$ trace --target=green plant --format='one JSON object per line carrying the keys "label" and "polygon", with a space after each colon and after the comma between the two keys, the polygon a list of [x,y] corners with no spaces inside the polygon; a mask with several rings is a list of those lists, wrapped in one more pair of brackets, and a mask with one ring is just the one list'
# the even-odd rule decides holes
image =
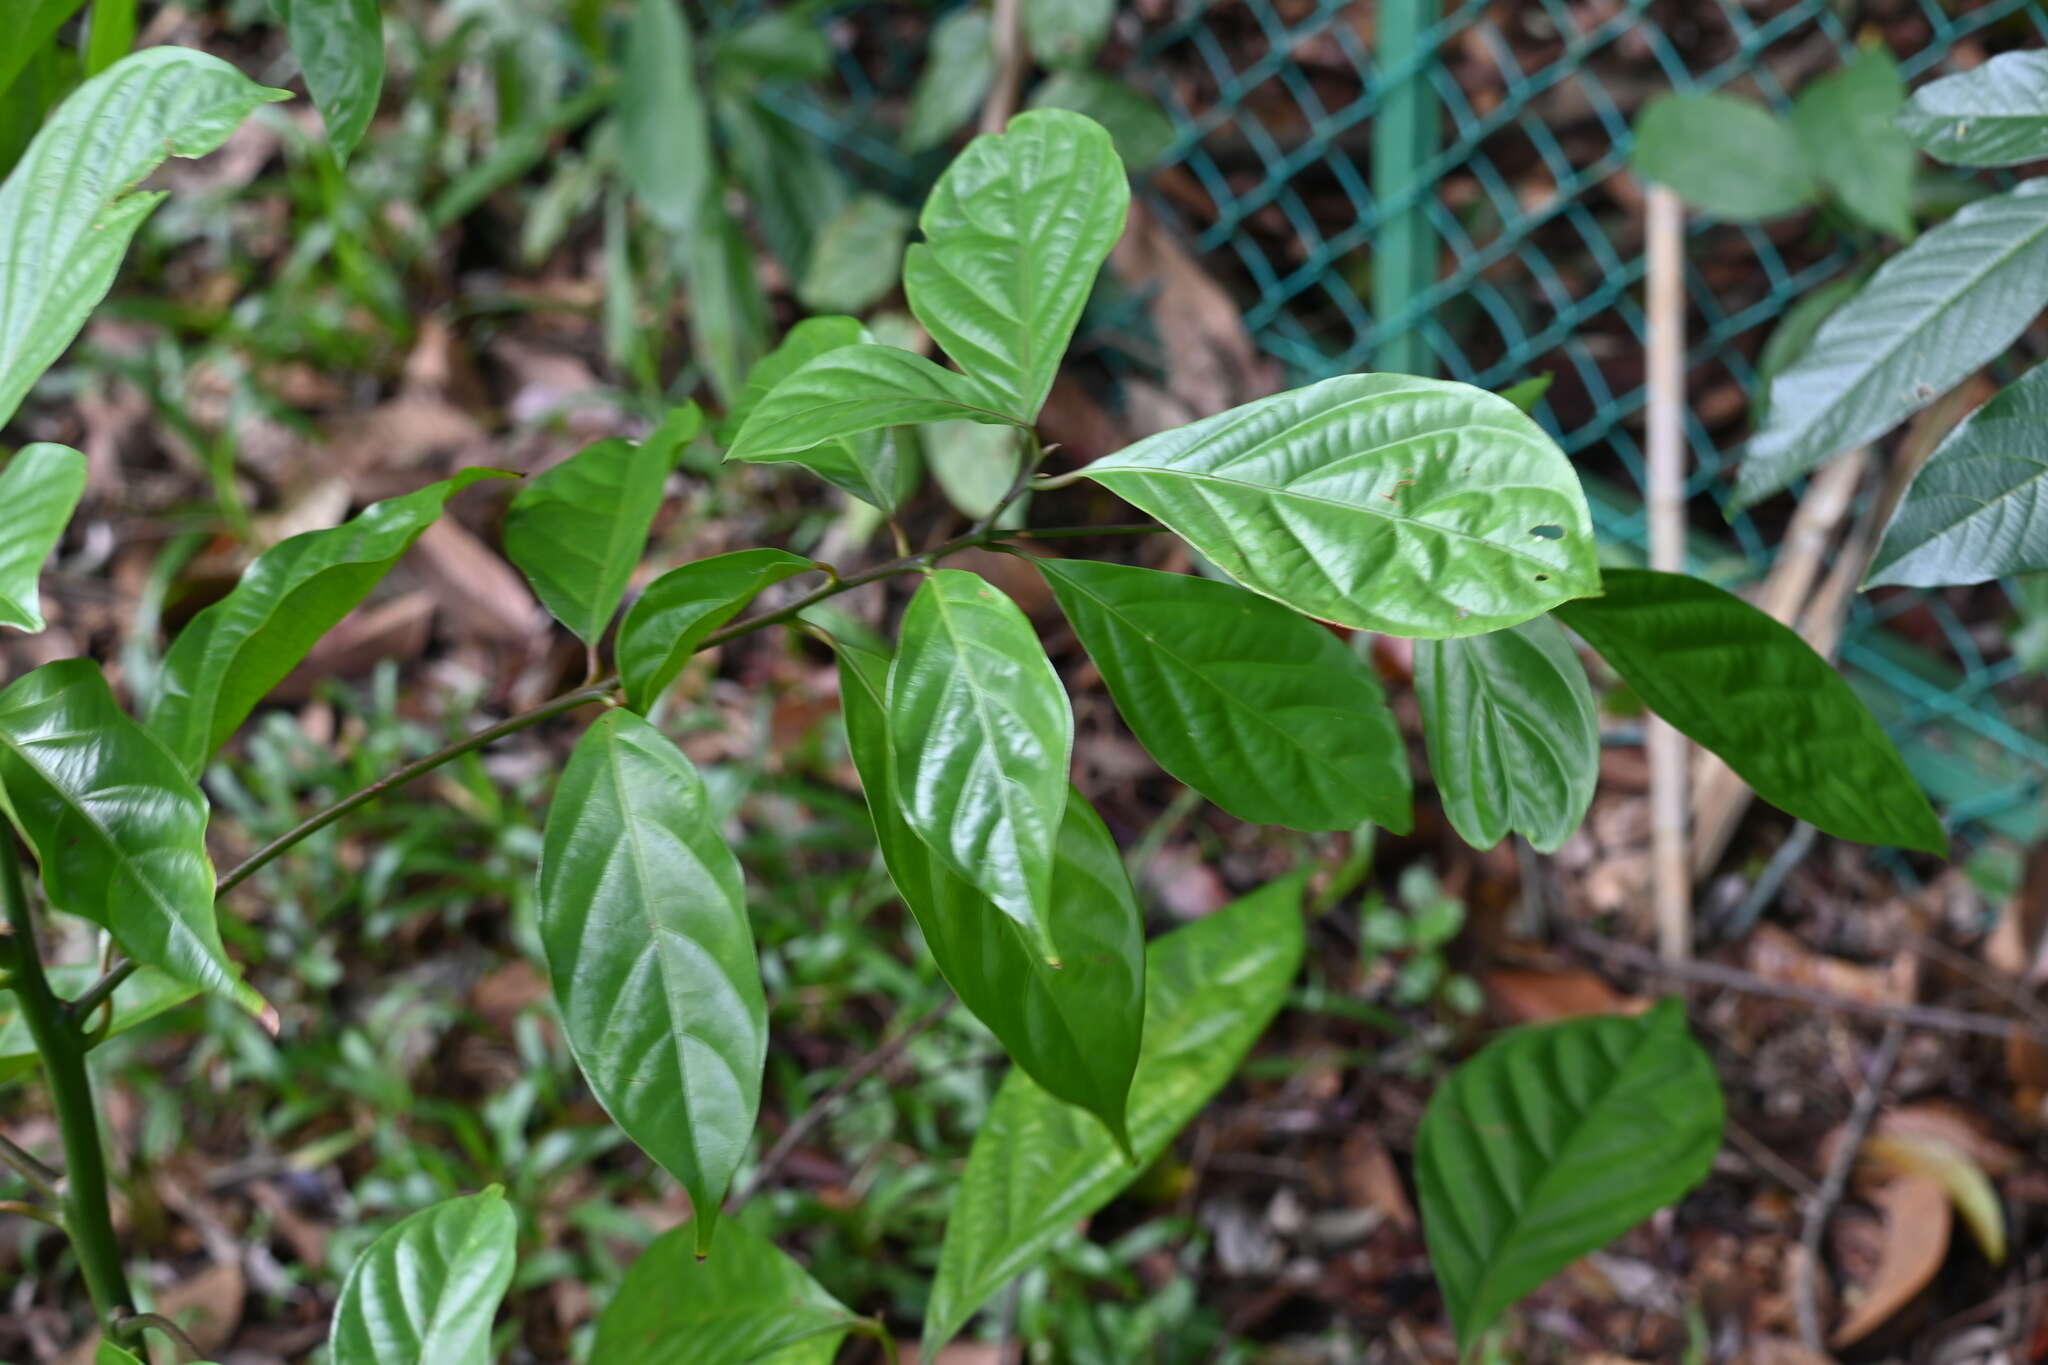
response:
{"label": "green plant", "polygon": [[[968,531],[857,573],[758,548],[682,566],[653,581],[603,652],[668,470],[703,419],[686,403],[647,441],[598,443],[518,489],[507,512],[506,551],[593,658],[589,682],[380,774],[214,876],[198,774],[325,631],[366,596],[452,495],[497,481],[477,469],[273,547],[172,644],[143,724],[128,718],[92,661],[47,664],[0,689],[0,789],[13,834],[0,839],[7,988],[34,1044],[67,1151],[59,1208],[99,1322],[123,1341],[158,1323],[134,1308],[112,1222],[86,1054],[159,994],[203,991],[261,1012],[221,944],[217,896],[389,791],[515,732],[595,706],[547,810],[538,879],[540,937],[569,1049],[617,1127],[686,1189],[695,1217],[651,1245],[597,1322],[596,1360],[827,1360],[849,1332],[893,1342],[882,1322],[853,1314],[744,1219],[719,1216],[751,1138],[763,1086],[768,1007],[740,873],[695,767],[651,718],[688,654],[771,628],[798,631],[837,653],[846,734],[884,864],[946,980],[1015,1060],[959,1176],[923,1331],[935,1349],[1070,1227],[1128,1186],[1231,1075],[1286,999],[1304,953],[1304,878],[1286,877],[1148,945],[1123,860],[1102,821],[1067,780],[1074,721],[1065,691],[1027,616],[987,579],[944,562],[970,548],[1009,552],[1160,530],[1180,536],[1226,576],[1203,581],[1110,562],[1028,557],[1042,569],[1132,728],[1167,770],[1228,811],[1306,831],[1410,826],[1412,778],[1379,682],[1318,620],[1426,641],[1431,763],[1461,833],[1490,844],[1511,828],[1553,847],[1584,814],[1595,757],[1582,665],[1553,620],[1592,644],[1649,704],[1793,814],[1844,837],[1942,852],[1942,826],[1868,712],[1804,642],[1728,593],[1680,575],[1600,569],[1586,501],[1566,456],[1512,401],[1460,384],[1396,375],[1352,375],[1264,399],[1055,475],[1033,427],[1097,273],[1122,228],[1129,187],[1109,134],[1080,114],[1036,109],[968,145],[934,189],[902,268],[909,307],[958,368],[872,340],[852,318],[807,323],[728,391],[726,459],[800,466],[894,516],[908,483],[895,432],[942,420],[990,427],[1017,453],[1009,488]],[[1669,1004],[1641,1019],[1578,1020],[1509,1034],[1460,1069],[1431,1104],[1418,1157],[1426,1228],[1462,1344],[1538,1280],[1697,1183],[1718,1143],[1722,1108],[1710,1065]],[[50,251],[0,276],[0,420],[67,343],[110,280],[121,241],[156,201],[125,190],[163,151],[204,151],[271,93],[200,54],[159,48],[117,62],[62,105],[0,194],[0,234],[39,215]],[[495,1190],[417,1213],[364,1251],[336,1313],[335,1362],[484,1359],[492,1311],[512,1272],[515,1219]],[[74,460],[42,452],[1,476],[43,514],[0,557],[12,620],[35,616],[28,577],[78,493]],[[101,923],[123,960],[67,998],[50,986],[16,834],[39,871],[42,908]],[[849,589],[901,576],[918,580],[890,656],[835,638],[820,606]],[[1039,510],[1084,478],[1158,519],[1136,525],[1016,527],[1004,515],[1029,491]],[[22,173],[65,163],[74,198],[28,202]],[[742,614],[769,584],[812,573],[825,580],[778,607]],[[136,151],[80,165],[84,142]]]}

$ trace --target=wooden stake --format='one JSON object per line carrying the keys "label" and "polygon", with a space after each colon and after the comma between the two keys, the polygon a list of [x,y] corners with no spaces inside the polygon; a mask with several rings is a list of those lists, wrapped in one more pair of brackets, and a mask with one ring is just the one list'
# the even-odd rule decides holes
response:
{"label": "wooden stake", "polygon": [[[1654,184],[1647,193],[1647,506],[1651,566],[1670,573],[1683,571],[1686,530],[1684,511],[1685,315],[1683,208],[1677,194]],[[1659,718],[1651,717],[1645,734],[1651,783],[1654,907],[1660,953],[1674,962],[1689,958],[1692,939],[1690,876],[1687,840],[1687,746],[1683,736]]]}

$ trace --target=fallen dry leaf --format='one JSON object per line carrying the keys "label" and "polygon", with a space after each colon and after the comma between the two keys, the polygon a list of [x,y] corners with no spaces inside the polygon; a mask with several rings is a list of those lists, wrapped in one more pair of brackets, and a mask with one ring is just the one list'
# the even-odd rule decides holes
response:
{"label": "fallen dry leaf", "polygon": [[1126,232],[1111,255],[1111,266],[1134,291],[1152,293],[1151,314],[1163,346],[1168,389],[1199,418],[1275,391],[1279,380],[1272,362],[1261,357],[1252,342],[1236,302],[1179,243],[1171,232],[1138,203],[1133,203]]}
{"label": "fallen dry leaf", "polygon": [[1354,1207],[1375,1210],[1404,1232],[1413,1232],[1417,1226],[1417,1215],[1386,1147],[1369,1127],[1358,1127],[1346,1137],[1342,1149],[1339,1182],[1348,1203]]}
{"label": "fallen dry leaf", "polygon": [[1517,1024],[1607,1014],[1638,1014],[1648,1007],[1648,1001],[1619,994],[1603,978],[1582,969],[1544,970],[1499,967],[1482,973],[1480,980],[1488,998],[1502,1014]]}
{"label": "fallen dry leaf", "polygon": [[1946,1256],[1952,1224],[1950,1196],[1941,1182],[1929,1176],[1907,1175],[1885,1186],[1873,1199],[1883,1213],[1884,1239],[1879,1265],[1871,1281],[1852,1301],[1850,1311],[1831,1337],[1830,1345],[1838,1349],[1857,1342],[1888,1320],[1931,1282]]}
{"label": "fallen dry leaf", "polygon": [[1866,1140],[1859,1153],[1859,1161],[1899,1177],[1929,1177],[1941,1183],[1993,1266],[2004,1264],[2006,1245],[2003,1211],[1996,1193],[1984,1171],[1965,1150],[1941,1138],[1917,1134],[1877,1134]]}
{"label": "fallen dry leaf", "polygon": [[1789,932],[1772,924],[1759,925],[1750,935],[1747,957],[1749,969],[1761,977],[1835,996],[1876,1004],[1912,1004],[1917,992],[1918,956],[1903,951],[1886,967],[1863,966],[1814,951]]}

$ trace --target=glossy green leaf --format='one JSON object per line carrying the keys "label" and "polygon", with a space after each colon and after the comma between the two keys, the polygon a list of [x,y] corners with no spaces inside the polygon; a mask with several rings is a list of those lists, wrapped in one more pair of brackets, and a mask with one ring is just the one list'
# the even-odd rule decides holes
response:
{"label": "glossy green leaf", "polygon": [[506,555],[522,572],[552,615],[587,645],[597,644],[624,597],[662,500],[663,487],[683,448],[701,426],[701,415],[693,403],[686,403],[643,442],[612,439],[597,442],[525,482],[509,505],[503,533]]}
{"label": "glossy green leaf", "polygon": [[674,1228],[655,1239],[631,1266],[615,1294],[598,1317],[591,1359],[598,1365],[830,1365],[855,1316],[774,1245],[736,1220],[725,1220],[718,1228],[709,1255],[700,1257],[689,1225]]}
{"label": "glossy green leaf", "polygon": [[1002,591],[972,572],[939,569],[928,576],[904,615],[887,691],[894,795],[906,822],[948,868],[985,894],[1022,928],[1048,962],[1060,960],[1047,925],[1055,846],[1067,798],[1074,723],[1068,698],[1028,619]]}
{"label": "glossy green leaf", "polygon": [[1500,396],[1524,413],[1533,413],[1553,385],[1555,378],[1555,371],[1545,371],[1525,378],[1498,391]]}
{"label": "glossy green leaf", "polygon": [[1230,1077],[1279,1010],[1302,962],[1302,880],[1298,875],[1273,884],[1154,941],[1147,951],[1145,1035],[1129,1102],[1129,1129],[1136,1162],[1119,1153],[1107,1134],[1078,1111],[1046,1094],[1022,1071],[1011,1071],[976,1136],[953,1202],[924,1326],[925,1359],[952,1337],[975,1311],[1015,1276],[1030,1268],[1062,1234],[1111,1200],[1152,1162]]}
{"label": "glossy green leaf", "polygon": [[965,1005],[993,1031],[1011,1057],[1048,1093],[1097,1115],[1120,1143],[1125,1140],[1125,1104],[1143,1028],[1144,945],[1142,919],[1117,847],[1085,799],[1070,788],[1055,851],[1047,926],[1062,966],[1050,966],[1013,920],[937,858],[903,820],[890,785],[886,691],[889,660],[843,644],[839,650],[842,699],[851,754],[862,781],[886,865],[941,971]]}
{"label": "glossy green leaf", "polygon": [[979,6],[968,6],[948,12],[933,28],[929,49],[916,85],[901,138],[903,150],[913,154],[931,149],[944,141],[977,113],[995,76],[994,31],[988,14]]}
{"label": "glossy green leaf", "polygon": [[1895,122],[1905,99],[1904,83],[1895,60],[1883,46],[1866,47],[1841,70],[1820,77],[1801,90],[1789,117],[1809,167],[1851,216],[1877,230],[1905,240],[1913,235],[1912,204],[1917,155]]}
{"label": "glossy green leaf", "polygon": [[1101,266],[1123,231],[1129,198],[1128,182],[1109,135],[1100,125],[1068,111],[1045,109],[1018,114],[1002,134],[978,136],[951,164],[925,203],[919,221],[925,239],[909,248],[904,265],[904,287],[912,312],[950,357],[996,399],[997,410],[1026,424],[1038,415]]}
{"label": "glossy green leaf", "polygon": [[2048,367],[2035,367],[1980,408],[1942,442],[1913,479],[1886,529],[1863,586],[1896,585],[1928,587],[1981,583],[1999,577],[2048,569]]}
{"label": "glossy green leaf", "polygon": [[[180,1005],[194,996],[194,988],[155,968],[143,968],[129,975],[114,991],[111,1019],[97,1012],[92,1029],[109,1037],[124,1033]],[[11,1081],[40,1067],[41,1059],[26,1020],[15,1007],[16,994],[0,992],[0,1083]],[[45,965],[45,972],[54,990],[64,999],[75,999],[102,976],[97,965],[74,965]]]}
{"label": "glossy green leaf", "polygon": [[1599,773],[1600,721],[1584,667],[1560,627],[1543,617],[1512,628],[1459,640],[1417,642],[1414,661],[1415,691],[1421,710],[1432,770],[1448,818],[1463,840],[1479,849],[1491,848],[1510,830],[1523,834],[1539,852],[1555,852],[1578,826],[1590,804]]}
{"label": "glossy green leaf", "polygon": [[87,476],[86,460],[80,452],[58,444],[36,443],[22,448],[0,471],[0,508],[8,509],[0,527],[0,624],[34,634],[43,630],[46,624],[41,610],[39,584],[42,569],[61,538],[83,492]]}
{"label": "glossy green leaf", "polygon": [[325,121],[329,144],[338,159],[345,160],[361,139],[375,113],[380,97],[385,67],[383,32],[378,0],[272,0],[285,23],[290,44],[304,74],[309,93]]}
{"label": "glossy green leaf", "polygon": [[913,216],[907,209],[880,195],[862,194],[854,199],[822,229],[797,285],[797,297],[807,310],[824,313],[861,313],[895,289]]}
{"label": "glossy green leaf", "polygon": [[1261,400],[1147,439],[1086,466],[1085,474],[1165,523],[1243,585],[1312,617],[1395,635],[1432,638],[1477,634],[1518,623],[1568,599],[1599,591],[1600,580],[1588,506],[1572,465],[1543,429],[1506,399],[1467,385],[1401,375],[1370,374],[1336,378]]}
{"label": "glossy green leaf", "polygon": [[499,1187],[493,1186],[478,1195],[446,1199],[405,1218],[373,1240],[350,1269],[336,1306],[331,1343],[333,1365],[489,1365],[492,1321],[513,1277],[518,1220]]}
{"label": "glossy green leaf", "polygon": [[733,442],[726,459],[759,462],[790,461],[828,444],[889,427],[956,419],[1023,425],[992,406],[997,401],[972,380],[907,350],[866,342],[837,348],[815,357],[782,380],[754,406]]}
{"label": "glossy green leaf", "polygon": [[858,318],[847,316],[818,316],[801,319],[785,334],[781,342],[750,369],[743,384],[715,431],[718,441],[731,446],[747,419],[776,386],[821,354],[873,340]]}
{"label": "glossy green leaf", "polygon": [[94,1365],[145,1365],[139,1358],[129,1352],[103,1339],[95,1348]]}
{"label": "glossy green leaf", "polygon": [[323,635],[360,603],[458,492],[477,480],[510,477],[501,471],[469,468],[453,478],[371,506],[344,525],[291,537],[262,554],[245,570],[234,591],[193,618],[168,650],[148,727],[194,775],[272,688],[294,669]]}
{"label": "glossy green leaf", "polygon": [[1750,440],[1740,471],[1733,507],[1747,507],[1840,453],[1878,437],[2005,350],[2048,301],[2048,180],[2035,180],[1965,207],[1883,263],[1859,292],[1828,317],[1804,354],[1771,384],[1767,425]]}
{"label": "glossy green leaf", "polygon": [[1023,30],[1031,56],[1043,66],[1055,69],[1082,66],[1090,62],[1106,38],[1116,7],[1114,0],[1036,0],[1020,7]]}
{"label": "glossy green leaf", "polygon": [[822,567],[810,560],[778,549],[760,548],[725,554],[683,565],[656,578],[627,612],[620,628],[616,649],[619,672],[630,705],[645,713],[675,680],[705,638],[732,618],[767,586]]}
{"label": "glossy green leaf", "polygon": [[1462,1348],[1467,1348],[1510,1306],[1569,1262],[1604,1245],[1704,1180],[1720,1144],[1725,1106],[1711,1061],[1689,1034],[1679,1002],[1667,999],[1645,1016],[1584,1018],[1510,1031],[1457,1069],[1432,1097],[1417,1135],[1415,1170],[1427,1243]]}
{"label": "glossy green leaf", "polygon": [[[787,378],[825,353],[873,342],[856,318],[825,316],[805,319],[792,328],[781,344],[753,367],[720,428],[720,439],[734,447],[726,457],[750,462],[789,463],[803,467],[884,512],[894,511],[904,493],[902,448],[891,428],[875,427],[832,436],[803,450],[762,456],[738,444],[738,433],[768,395]],[[781,408],[801,423],[812,419],[802,407]],[[848,384],[845,391],[858,393],[858,380]]]}
{"label": "glossy green leaf", "polygon": [[0,338],[0,425],[5,425],[42,372],[61,355],[110,286],[134,232],[164,196],[161,192],[137,192],[136,187],[166,156],[197,157],[215,149],[256,106],[290,94],[256,85],[223,60],[190,48],[161,45],[132,54],[72,92],[45,123],[0,190]]}
{"label": "glossy green leaf", "polygon": [[1400,834],[1412,827],[1412,786],[1404,742],[1377,680],[1366,665],[1327,629],[1269,600],[1223,582],[1115,564],[1072,559],[1034,559],[1135,735],[1165,770],[1241,820],[1306,830],[1348,830],[1367,820]]}
{"label": "glossy green leaf", "polygon": [[2048,158],[2048,52],[2037,49],[2001,53],[1975,68],[1927,84],[1915,92],[1899,119],[1900,127],[1916,146],[1943,163],[1966,166],[2004,166]]}
{"label": "glossy green leaf", "polygon": [[1564,605],[1556,614],[1594,648],[1659,716],[1722,759],[1764,800],[1842,839],[1943,853],[1947,843],[1939,820],[1882,728],[1835,670],[1788,627],[1719,587],[1688,576],[1641,570],[1608,570],[1605,596]]}
{"label": "glossy green leaf", "polygon": [[126,955],[200,989],[226,994],[253,1011],[264,1007],[260,996],[236,978],[221,944],[214,909],[214,875],[204,842],[208,807],[194,783],[167,750],[120,709],[96,663],[70,658],[26,673],[0,692],[0,803],[35,854],[51,905],[105,926]]}
{"label": "glossy green leaf", "polygon": [[1718,93],[1685,93],[1661,95],[1647,103],[1635,121],[1632,163],[1637,173],[1670,189],[1695,210],[1729,221],[1754,221],[1794,213],[1812,203],[1817,190],[1793,126],[1753,102]]}
{"label": "glossy green leaf", "polygon": [[635,0],[623,53],[623,76],[617,99],[626,180],[651,218],[672,233],[687,234],[696,226],[707,199],[714,193],[717,176],[707,110],[698,84],[693,41],[676,0]]}
{"label": "glossy green leaf", "polygon": [[739,864],[720,836],[700,774],[670,741],[632,712],[614,709],[595,721],[574,750],[547,815],[539,879],[539,930],[569,1045],[599,1102],[632,1139],[682,1184],[696,1209],[701,1251],[755,1124],[767,1041],[766,1010]]}
{"label": "glossy green leaf", "polygon": [[1095,71],[1062,69],[1033,90],[1029,107],[1067,110],[1087,117],[1106,128],[1126,169],[1135,175],[1155,165],[1173,145],[1176,135],[1172,121],[1156,101],[1124,81]]}

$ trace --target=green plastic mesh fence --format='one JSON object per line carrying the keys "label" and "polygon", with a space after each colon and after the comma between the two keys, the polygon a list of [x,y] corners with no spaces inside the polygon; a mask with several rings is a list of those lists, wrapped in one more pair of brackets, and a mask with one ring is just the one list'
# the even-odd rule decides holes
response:
{"label": "green plastic mesh fence", "polygon": [[[1911,82],[1952,58],[2048,40],[2048,10],[2037,0],[1467,0],[1156,0],[1120,17],[1139,54],[1120,73],[1172,113],[1179,137],[1145,189],[1150,203],[1238,300],[1254,341],[1298,382],[1369,368],[1416,368],[1495,388],[1547,371],[1554,383],[1536,413],[1581,465],[1605,536],[1624,550],[1642,546],[1643,273],[1640,192],[1627,167],[1633,111],[1662,90],[1722,88],[1777,104],[1871,38],[1889,44]],[[1840,649],[1842,662],[1957,826],[1976,824],[2022,840],[2040,835],[2048,757],[2038,680],[2004,643],[2012,608],[1998,588],[1943,594],[1896,592],[1858,599]],[[1694,570],[1730,582],[1765,569],[1791,500],[1727,521],[1719,512],[1749,419],[1755,360],[1775,320],[1803,292],[1844,272],[1853,256],[1833,231],[1806,219],[1748,227],[1695,223],[1688,258]],[[846,64],[847,104],[787,110],[861,162],[868,177],[915,194],[944,160],[906,161],[868,108],[913,80],[922,54],[906,46],[879,72],[874,61]],[[1090,315],[1100,334],[1143,330],[1142,301],[1099,300]],[[1374,253],[1402,250],[1417,263],[1413,280],[1375,283]],[[1396,168],[1388,155],[1390,120],[1422,139]]]}

